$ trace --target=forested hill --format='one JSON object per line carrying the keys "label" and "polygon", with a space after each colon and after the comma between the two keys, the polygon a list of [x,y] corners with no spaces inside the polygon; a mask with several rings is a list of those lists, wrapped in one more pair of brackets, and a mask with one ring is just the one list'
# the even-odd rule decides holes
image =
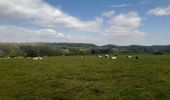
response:
{"label": "forested hill", "polygon": [[83,43],[0,43],[0,57],[4,57],[9,56],[13,57],[18,56],[28,56],[32,57],[33,56],[50,56],[67,55],[71,55],[90,54],[101,54],[118,53],[146,53],[157,54],[170,53],[170,45],[164,45],[146,46],[135,45],[127,46],[118,46],[109,44],[109,45],[98,46],[93,44]]}
{"label": "forested hill", "polygon": [[72,48],[96,48],[97,46],[97,45],[86,43],[48,43],[46,44],[51,45],[59,47]]}

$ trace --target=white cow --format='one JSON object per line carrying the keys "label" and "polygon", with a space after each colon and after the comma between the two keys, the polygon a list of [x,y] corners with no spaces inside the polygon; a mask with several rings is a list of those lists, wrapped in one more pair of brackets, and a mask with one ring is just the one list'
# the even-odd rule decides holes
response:
{"label": "white cow", "polygon": [[38,58],[41,60],[44,58],[40,57]]}
{"label": "white cow", "polygon": [[34,57],[33,60],[38,60],[38,57]]}
{"label": "white cow", "polygon": [[111,57],[111,59],[116,60],[117,58],[118,57],[115,56]]}
{"label": "white cow", "polygon": [[132,56],[127,56],[127,58],[132,58]]}
{"label": "white cow", "polygon": [[33,60],[42,60],[44,58],[40,57],[34,57]]}
{"label": "white cow", "polygon": [[102,58],[102,56],[97,56],[100,58]]}
{"label": "white cow", "polygon": [[108,58],[109,56],[110,55],[105,55],[105,58]]}

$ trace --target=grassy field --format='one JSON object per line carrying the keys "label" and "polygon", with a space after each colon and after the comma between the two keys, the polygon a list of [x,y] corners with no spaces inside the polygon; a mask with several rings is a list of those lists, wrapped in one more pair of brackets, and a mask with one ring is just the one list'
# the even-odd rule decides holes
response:
{"label": "grassy field", "polygon": [[0,59],[0,100],[71,100],[133,100],[170,100],[170,56],[166,55],[157,56],[149,55],[141,55],[139,60],[133,59],[127,59],[125,55],[121,55],[123,56],[118,56],[118,60],[114,60],[102,58],[103,59],[93,56],[89,56],[83,59],[79,56],[52,57],[45,58],[42,60],[35,61],[35,60],[25,58],[23,59],[10,59],[6,60],[4,59]]}

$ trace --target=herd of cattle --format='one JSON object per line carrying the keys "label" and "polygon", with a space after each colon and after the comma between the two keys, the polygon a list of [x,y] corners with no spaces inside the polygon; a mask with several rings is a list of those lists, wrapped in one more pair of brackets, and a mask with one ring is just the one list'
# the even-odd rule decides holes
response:
{"label": "herd of cattle", "polygon": [[[111,56],[107,55],[101,56],[103,55],[96,55],[97,57],[102,58],[110,58],[114,60],[116,60],[118,58],[117,55]],[[138,56],[134,56],[134,57],[130,55],[125,57],[129,59],[132,58],[139,59],[139,57]],[[81,56],[81,58],[85,58],[85,56]]]}
{"label": "herd of cattle", "polygon": [[[45,58],[43,57],[26,57],[29,59],[37,60],[41,60]],[[6,57],[4,58],[0,58],[1,59],[13,59],[11,58],[17,59],[21,59],[25,57]]]}
{"label": "herd of cattle", "polygon": [[[116,60],[118,58],[117,55],[112,56],[106,55],[96,55],[97,57],[102,58],[110,58],[114,60]],[[43,57],[27,57],[27,58],[35,60],[41,60],[45,58]],[[128,59],[132,58],[139,59],[139,57],[138,56],[134,56],[134,57],[130,55],[125,57],[129,58]],[[4,57],[6,58],[1,58],[4,59],[10,59],[12,57]],[[81,58],[85,58],[87,56],[81,56]],[[25,58],[23,57],[13,57],[16,58]]]}
{"label": "herd of cattle", "polygon": [[[102,57],[106,58],[110,58],[114,60],[118,59],[117,58],[117,55],[116,55],[109,57],[109,55],[102,56],[100,55],[96,55],[100,58],[102,58]],[[130,55],[126,57],[129,58],[129,59],[134,57]],[[135,59],[139,59],[139,57],[137,56],[135,56]]]}

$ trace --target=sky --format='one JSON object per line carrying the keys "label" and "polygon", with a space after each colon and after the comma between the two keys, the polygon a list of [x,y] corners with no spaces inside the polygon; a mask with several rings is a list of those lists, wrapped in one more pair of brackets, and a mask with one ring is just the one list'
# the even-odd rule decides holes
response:
{"label": "sky", "polygon": [[80,43],[92,43],[98,45],[114,44],[115,45],[170,45],[170,0],[0,0],[0,42],[57,42]]}

